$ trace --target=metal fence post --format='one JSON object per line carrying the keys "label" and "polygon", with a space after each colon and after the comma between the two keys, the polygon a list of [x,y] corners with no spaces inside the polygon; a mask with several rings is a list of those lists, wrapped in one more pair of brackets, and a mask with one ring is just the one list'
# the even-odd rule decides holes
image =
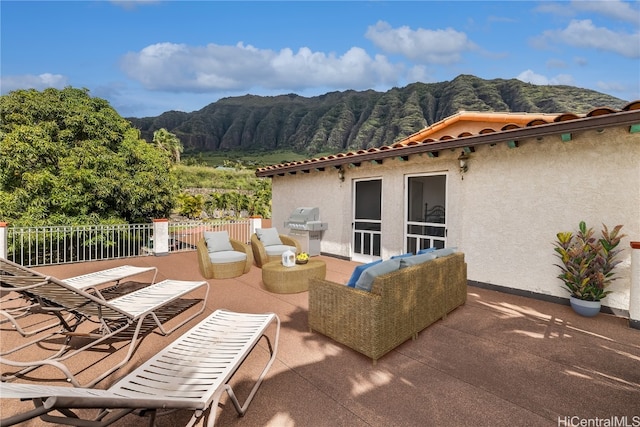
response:
{"label": "metal fence post", "polygon": [[155,256],[159,256],[168,255],[169,249],[169,238],[168,219],[153,219],[153,252]]}
{"label": "metal fence post", "polygon": [[5,222],[0,222],[0,257],[6,259],[8,259],[7,245],[7,223]]}
{"label": "metal fence post", "polygon": [[629,299],[629,323],[632,328],[640,329],[640,241],[630,242],[631,248],[631,279]]}
{"label": "metal fence post", "polygon": [[262,217],[260,216],[252,216],[248,219],[250,219],[250,230],[249,237],[250,237],[255,233],[257,228],[261,228],[262,226]]}

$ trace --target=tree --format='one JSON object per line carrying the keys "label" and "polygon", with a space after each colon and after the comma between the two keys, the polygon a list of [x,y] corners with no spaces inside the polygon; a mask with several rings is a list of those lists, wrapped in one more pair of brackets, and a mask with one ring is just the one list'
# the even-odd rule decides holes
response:
{"label": "tree", "polygon": [[250,215],[258,215],[267,218],[271,218],[271,208],[272,194],[270,180],[262,179],[256,182],[257,184],[254,193],[249,202],[248,209]]}
{"label": "tree", "polygon": [[179,138],[174,134],[168,131],[164,127],[154,132],[153,138],[153,142],[160,148],[170,154],[171,157],[175,163],[180,163],[180,155],[183,151],[183,146]]}
{"label": "tree", "polygon": [[181,193],[178,197],[179,213],[186,216],[191,219],[194,219],[200,217],[204,209],[205,202],[203,196],[199,194],[192,195],[185,193]]}
{"label": "tree", "polygon": [[26,225],[52,225],[112,221],[116,219],[124,221],[147,221],[151,218],[164,217],[170,213],[178,190],[176,178],[171,170],[171,164],[163,151],[141,139],[139,131],[123,118],[103,99],[90,97],[87,90],[68,87],[62,90],[49,88],[41,92],[34,90],[19,90],[0,97],[0,220]]}

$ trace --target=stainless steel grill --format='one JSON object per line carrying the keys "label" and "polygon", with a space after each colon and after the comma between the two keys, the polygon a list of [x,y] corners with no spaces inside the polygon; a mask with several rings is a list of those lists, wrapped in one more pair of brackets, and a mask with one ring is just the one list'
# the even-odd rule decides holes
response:
{"label": "stainless steel grill", "polygon": [[292,230],[317,231],[327,230],[328,224],[324,223],[319,220],[319,208],[315,207],[303,207],[301,208],[296,208],[291,214],[289,218],[284,224],[285,228],[289,228]]}
{"label": "stainless steel grill", "polygon": [[328,228],[328,224],[319,220],[319,208],[315,207],[301,207],[294,210],[284,224],[285,228],[290,228],[289,236],[297,240],[301,244],[302,250],[312,256],[320,255],[320,251],[322,232]]}

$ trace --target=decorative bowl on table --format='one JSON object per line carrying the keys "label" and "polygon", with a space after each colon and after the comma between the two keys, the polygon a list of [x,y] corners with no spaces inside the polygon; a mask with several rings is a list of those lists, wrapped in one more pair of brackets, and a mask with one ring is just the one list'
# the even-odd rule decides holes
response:
{"label": "decorative bowl on table", "polygon": [[307,263],[309,259],[309,255],[307,253],[303,252],[296,255],[295,263],[300,265],[305,264]]}

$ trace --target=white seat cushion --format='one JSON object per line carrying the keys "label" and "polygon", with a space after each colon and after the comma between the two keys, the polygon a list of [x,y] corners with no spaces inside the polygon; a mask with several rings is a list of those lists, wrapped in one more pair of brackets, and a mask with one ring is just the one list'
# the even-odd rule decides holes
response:
{"label": "white seat cushion", "polygon": [[237,262],[244,261],[247,259],[246,253],[235,251],[221,251],[209,253],[209,257],[212,264],[220,264]]}
{"label": "white seat cushion", "polygon": [[295,253],[296,252],[296,248],[291,246],[280,244],[278,245],[265,246],[265,252],[266,252],[268,256],[278,256],[282,255],[285,251],[290,250]]}

